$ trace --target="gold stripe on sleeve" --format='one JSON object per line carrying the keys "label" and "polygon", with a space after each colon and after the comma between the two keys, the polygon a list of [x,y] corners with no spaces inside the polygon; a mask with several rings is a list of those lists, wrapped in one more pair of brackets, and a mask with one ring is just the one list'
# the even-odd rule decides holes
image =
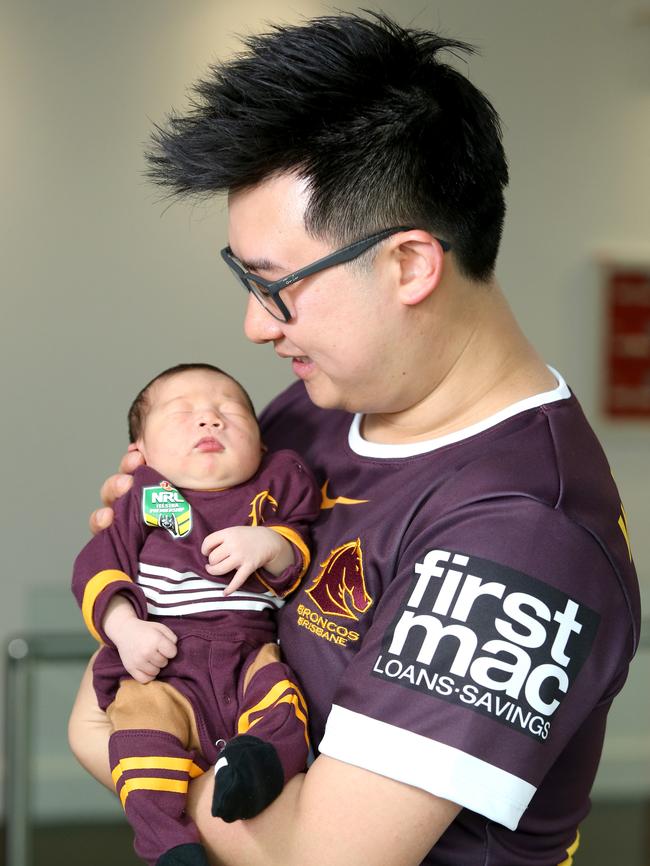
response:
{"label": "gold stripe on sleeve", "polygon": [[297,579],[293,586],[283,594],[291,592],[298,584],[308,569],[311,560],[309,549],[299,534],[294,530],[289,527],[281,525],[274,525],[267,527],[286,539],[298,549],[303,559],[303,564]]}
{"label": "gold stripe on sleeve", "polygon": [[578,829],[574,842],[567,850],[567,858],[560,863],[559,866],[572,866],[574,859],[574,855],[578,849],[580,842],[580,833]]}
{"label": "gold stripe on sleeve", "polygon": [[618,524],[625,539],[627,547],[630,563],[632,560],[632,554],[631,545],[627,523],[627,516],[621,503],[621,513],[619,517]]}
{"label": "gold stripe on sleeve", "polygon": [[121,582],[125,581],[132,582],[132,579],[124,572],[114,569],[100,571],[90,579],[85,587],[82,604],[82,615],[85,623],[90,633],[99,643],[103,642],[93,622],[93,613],[95,604],[98,598],[107,586],[115,582]]}

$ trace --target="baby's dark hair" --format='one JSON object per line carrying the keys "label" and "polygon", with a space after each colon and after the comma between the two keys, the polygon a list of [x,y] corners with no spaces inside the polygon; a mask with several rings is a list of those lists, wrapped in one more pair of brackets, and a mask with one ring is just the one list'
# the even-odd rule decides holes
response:
{"label": "baby's dark hair", "polygon": [[150,389],[155,383],[180,373],[196,370],[205,370],[215,372],[228,378],[238,386],[245,397],[252,414],[255,416],[255,409],[248,393],[234,377],[217,366],[206,363],[182,363],[167,369],[158,374],[143,387],[134,400],[128,412],[129,443],[134,443],[141,436],[149,409],[148,397]]}
{"label": "baby's dark hair", "polygon": [[482,282],[493,273],[505,213],[504,190],[509,179],[498,114],[484,94],[463,75],[439,59],[445,51],[457,56],[474,54],[473,46],[429,31],[403,28],[384,14],[368,12],[364,15],[346,14],[314,18],[301,25],[274,26],[269,32],[244,38],[245,52],[211,67],[209,75],[194,85],[194,99],[186,116],[172,113],[165,125],[156,127],[148,160],[150,177],[177,195],[200,195],[247,189],[278,173],[294,172],[308,181],[310,196],[305,215],[305,229],[312,235],[341,245],[386,228],[403,225],[425,229],[450,243],[462,274]]}

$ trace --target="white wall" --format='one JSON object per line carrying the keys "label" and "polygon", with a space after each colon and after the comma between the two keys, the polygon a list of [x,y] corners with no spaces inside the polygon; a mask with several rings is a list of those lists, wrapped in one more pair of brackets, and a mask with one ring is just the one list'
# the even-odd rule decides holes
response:
{"label": "white wall", "polygon": [[[332,9],[321,2],[190,0],[4,0],[0,30],[0,282],[2,294],[3,517],[4,576],[0,639],[28,627],[77,625],[77,614],[66,595],[72,559],[86,538],[86,515],[95,504],[100,481],[114,469],[126,442],[124,412],[138,386],[162,367],[184,360],[209,360],[228,367],[246,383],[259,406],[290,380],[290,372],[269,350],[247,345],[240,335],[243,300],[217,257],[226,233],[222,201],[196,209],[179,203],[169,208],[142,178],[142,151],[153,120],[161,120],[171,106],[186,106],[186,87],[214,60],[236,47],[235,33],[261,29],[263,20],[293,20]],[[642,0],[545,0],[387,0],[381,6],[401,22],[435,28],[478,44],[484,53],[466,67],[471,79],[487,92],[503,117],[511,170],[510,210],[500,263],[501,281],[524,325],[546,359],[561,370],[577,392],[605,446],[624,499],[645,596],[650,594],[649,472],[650,425],[607,423],[598,412],[601,301],[594,255],[599,248],[624,243],[647,244],[650,238],[650,27],[633,22]],[[625,694],[612,724],[600,786],[609,791],[638,783],[640,761],[650,763],[647,735],[648,707],[635,687]],[[354,9],[356,5],[338,0],[338,8]],[[53,723],[62,741],[62,719]]]}

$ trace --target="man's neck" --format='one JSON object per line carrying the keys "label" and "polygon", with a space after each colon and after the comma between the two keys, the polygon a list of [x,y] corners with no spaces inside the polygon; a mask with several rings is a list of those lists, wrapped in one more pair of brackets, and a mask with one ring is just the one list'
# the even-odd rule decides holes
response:
{"label": "man's neck", "polygon": [[488,290],[489,294],[478,304],[476,314],[468,319],[455,333],[447,357],[437,358],[437,369],[426,370],[421,398],[411,406],[399,412],[370,414],[363,418],[362,435],[369,441],[386,444],[417,442],[453,433],[480,422],[519,401],[555,388],[558,383],[521,331],[496,283]]}

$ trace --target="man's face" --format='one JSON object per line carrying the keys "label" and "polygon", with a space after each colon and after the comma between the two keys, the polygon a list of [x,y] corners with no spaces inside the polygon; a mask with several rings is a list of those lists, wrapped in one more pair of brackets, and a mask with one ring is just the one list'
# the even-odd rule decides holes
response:
{"label": "man's face", "polygon": [[241,388],[228,377],[212,371],[198,369],[178,373],[153,384],[148,393],[148,409],[142,435],[136,442],[147,463],[176,486],[197,490],[228,488],[248,480],[256,471],[261,461],[262,449],[258,425]]}
{"label": "man's face", "polygon": [[[395,260],[380,246],[374,264],[366,270],[360,265],[337,266],[309,277],[283,291],[281,296],[293,316],[288,324],[274,319],[253,296],[249,296],[244,332],[254,343],[272,342],[278,355],[290,359],[294,373],[304,381],[310,397],[318,406],[368,412],[391,411],[404,383],[400,343],[402,315],[393,288],[397,273]],[[293,175],[279,175],[266,180],[253,188],[232,194],[229,203],[229,244],[237,258],[250,270],[269,280],[275,280],[333,251],[327,242],[313,238],[306,232],[303,218],[308,199],[307,183]]]}

